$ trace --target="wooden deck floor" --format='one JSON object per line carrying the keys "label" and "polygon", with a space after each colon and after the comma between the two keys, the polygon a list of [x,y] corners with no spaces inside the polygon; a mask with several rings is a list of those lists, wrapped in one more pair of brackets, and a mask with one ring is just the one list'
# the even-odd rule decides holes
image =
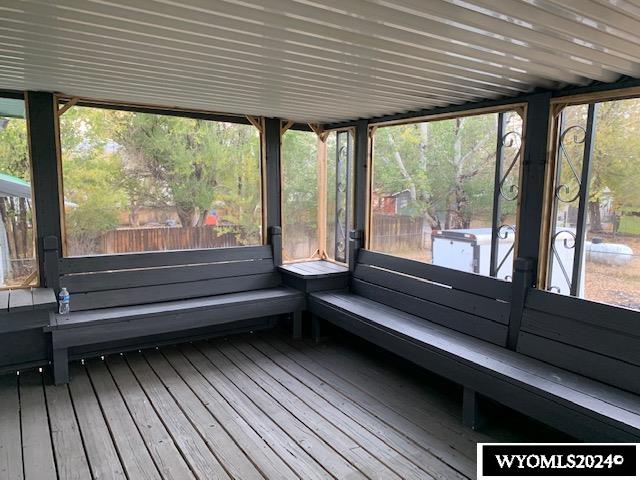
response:
{"label": "wooden deck floor", "polygon": [[68,386],[52,386],[38,370],[0,377],[0,479],[100,478],[157,479],[258,479],[378,478],[383,479],[475,478],[476,442],[515,439],[507,427],[490,436],[465,429],[460,424],[460,401],[452,395],[451,387],[427,384],[393,363],[335,342],[317,346],[302,342],[292,343],[286,336],[272,333],[168,347],[73,363],[71,370],[73,379]]}

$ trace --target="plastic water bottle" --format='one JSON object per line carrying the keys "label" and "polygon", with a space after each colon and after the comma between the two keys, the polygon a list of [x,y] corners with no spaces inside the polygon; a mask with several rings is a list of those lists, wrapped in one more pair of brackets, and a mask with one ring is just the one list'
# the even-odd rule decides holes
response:
{"label": "plastic water bottle", "polygon": [[59,304],[59,314],[64,315],[68,314],[70,310],[70,295],[66,287],[63,287],[60,291],[58,296]]}

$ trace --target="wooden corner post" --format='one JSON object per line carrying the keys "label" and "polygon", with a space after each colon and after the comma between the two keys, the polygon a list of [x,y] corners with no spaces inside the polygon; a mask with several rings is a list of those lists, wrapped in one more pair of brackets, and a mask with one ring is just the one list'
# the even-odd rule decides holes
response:
{"label": "wooden corner post", "polygon": [[263,227],[267,233],[272,226],[281,226],[281,136],[281,121],[277,118],[267,118],[265,121],[264,136],[265,148],[265,164],[264,179],[265,197],[266,205],[262,206],[266,209],[265,220],[266,224]]}
{"label": "wooden corner post", "polygon": [[512,288],[511,310],[509,319],[507,347],[513,350],[517,349],[517,343],[528,290],[535,286],[541,245],[545,243],[542,238],[544,234],[543,223],[543,207],[545,200],[545,179],[548,156],[549,127],[551,108],[551,93],[539,93],[530,96],[526,105],[524,151],[518,216],[517,221],[517,250],[515,255]]}
{"label": "wooden corner post", "polygon": [[58,105],[54,94],[45,92],[30,92],[25,93],[26,107],[26,113],[29,131],[29,144],[32,166],[32,188],[34,200],[35,221],[40,279],[40,285],[53,288],[57,287],[52,274],[47,275],[47,270],[51,265],[45,265],[45,239],[49,247],[53,247],[53,241],[58,252],[62,252],[62,244],[61,219],[62,215],[61,202],[61,171],[58,159],[59,148],[58,143]]}
{"label": "wooden corner post", "polygon": [[362,230],[352,230],[349,234],[349,241],[348,264],[349,270],[352,274],[354,272],[358,254],[359,251],[362,246]]}
{"label": "wooden corner post", "polygon": [[273,254],[273,260],[275,265],[278,266],[282,265],[282,230],[280,226],[272,226],[269,230],[269,244],[271,245]]}

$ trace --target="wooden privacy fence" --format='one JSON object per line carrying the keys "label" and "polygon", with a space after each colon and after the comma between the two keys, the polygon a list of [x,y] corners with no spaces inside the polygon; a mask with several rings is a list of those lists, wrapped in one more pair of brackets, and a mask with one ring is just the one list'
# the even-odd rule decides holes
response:
{"label": "wooden privacy fence", "polygon": [[244,235],[243,229],[238,226],[202,226],[198,227],[167,227],[131,228],[108,231],[100,238],[99,243],[101,253],[108,254],[135,252],[194,249],[231,247],[243,245],[242,239]]}
{"label": "wooden privacy fence", "polygon": [[387,252],[394,251],[413,251],[425,248],[425,242],[428,238],[425,232],[425,223],[423,217],[415,217],[404,215],[390,215],[374,213],[372,217],[371,234],[371,248],[374,250]]}

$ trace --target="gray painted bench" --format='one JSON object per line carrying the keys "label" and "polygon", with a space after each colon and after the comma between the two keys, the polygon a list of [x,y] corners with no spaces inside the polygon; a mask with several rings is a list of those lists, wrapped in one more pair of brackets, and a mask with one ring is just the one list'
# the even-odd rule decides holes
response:
{"label": "gray painted bench", "polygon": [[640,397],[634,393],[634,384],[640,376],[638,368],[625,362],[625,372],[633,375],[622,389],[584,376],[506,348],[509,318],[510,287],[508,283],[360,249],[349,290],[313,292],[309,295],[308,308],[313,314],[447,378],[463,386],[463,422],[474,429],[478,424],[478,395],[483,395],[581,439],[596,441],[640,441]]}
{"label": "gray painted bench", "polygon": [[[69,382],[68,367],[69,349],[93,345],[92,353],[107,351],[110,345],[123,346],[123,341],[167,334],[170,339],[178,332],[187,330],[195,332],[207,327],[225,328],[247,319],[259,319],[287,314],[294,316],[294,323],[300,323],[300,316],[306,304],[304,293],[283,285],[275,264],[271,246],[239,247],[209,250],[120,255],[101,257],[64,258],[59,260],[59,285],[67,287],[71,295],[71,312],[67,315],[52,314],[47,330],[51,332],[54,378],[57,384]],[[128,348],[136,348],[141,343],[133,341]]]}
{"label": "gray painted bench", "polygon": [[6,371],[14,371],[24,368],[38,365],[47,364],[48,344],[42,332],[43,327],[48,325],[50,312],[56,311],[57,305],[56,296],[51,288],[20,288],[0,291],[0,373]]}

